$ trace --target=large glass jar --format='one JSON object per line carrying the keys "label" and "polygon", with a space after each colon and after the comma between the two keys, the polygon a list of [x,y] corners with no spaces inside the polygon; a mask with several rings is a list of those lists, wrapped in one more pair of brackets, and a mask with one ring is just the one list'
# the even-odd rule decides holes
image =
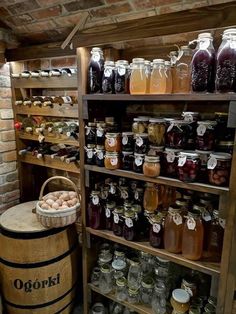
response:
{"label": "large glass jar", "polygon": [[92,191],[90,195],[90,201],[88,205],[88,214],[89,226],[94,229],[101,229],[102,227],[103,218],[102,211],[102,207],[100,203],[99,193],[101,192],[97,191]]}
{"label": "large glass jar", "polygon": [[92,306],[91,313],[92,314],[106,314],[106,310],[103,304],[101,303],[96,303]]}
{"label": "large glass jar", "polygon": [[193,260],[198,260],[201,258],[203,249],[203,237],[204,233],[203,226],[201,218],[201,212],[197,211],[191,211],[193,212],[188,212],[188,215],[183,228],[183,229],[182,252],[183,256],[188,259]]}
{"label": "large glass jar", "polygon": [[190,124],[190,122],[183,120],[174,120],[170,121],[170,124],[167,129],[166,136],[166,146],[171,148],[180,149],[186,149],[188,144],[188,141],[191,129]]}
{"label": "large glass jar", "polygon": [[134,152],[138,154],[146,154],[148,149],[148,134],[146,133],[138,133],[134,135],[135,143]]}
{"label": "large glass jar", "polygon": [[115,209],[116,203],[113,201],[109,201],[106,203],[105,212],[105,226],[106,230],[112,230],[113,222],[113,210]]}
{"label": "large glass jar", "polygon": [[153,273],[153,267],[155,262],[154,257],[150,254],[146,252],[142,251],[141,251],[139,255],[139,260],[141,264],[142,273],[142,277],[145,278],[147,278],[152,277]]}
{"label": "large glass jar", "polygon": [[121,152],[121,138],[119,133],[106,133],[105,148],[106,151],[109,152]]}
{"label": "large glass jar", "polygon": [[111,153],[107,152],[105,156],[104,162],[105,166],[106,169],[113,170],[120,169],[120,163],[121,165],[120,157],[118,153]]}
{"label": "large glass jar", "polygon": [[218,50],[216,61],[216,79],[215,83],[216,87],[216,91],[221,92],[236,92],[236,29],[234,28],[232,29],[228,29],[223,32],[222,42]]}
{"label": "large glass jar", "polygon": [[138,173],[142,173],[143,171],[143,166],[145,155],[146,154],[134,154],[133,170],[134,172]]}
{"label": "large glass jar", "polygon": [[122,135],[122,151],[129,152],[133,152],[134,146],[133,132],[123,132]]}
{"label": "large glass jar", "polygon": [[102,89],[103,93],[111,94],[114,93],[114,79],[115,75],[114,71],[115,67],[114,61],[105,61],[104,67],[104,71],[102,79]]}
{"label": "large glass jar", "polygon": [[196,148],[200,150],[207,150],[205,151],[213,150],[215,146],[216,132],[215,134],[216,121],[198,121],[197,124],[198,124],[197,131],[196,144]]}
{"label": "large glass jar", "polygon": [[134,241],[137,237],[137,231],[138,233],[137,226],[137,217],[134,211],[132,210],[127,210],[126,212],[125,210],[124,216],[125,220],[123,230],[123,234],[124,238],[128,241]]}
{"label": "large glass jar", "polygon": [[181,289],[175,289],[174,291],[173,289],[171,300],[170,302],[173,308],[173,310],[172,314],[182,314],[187,313],[188,309],[189,311],[190,303],[189,305],[190,297],[189,295],[185,290]]}
{"label": "large glass jar", "polygon": [[222,186],[228,186],[229,184],[230,173],[231,167],[231,155],[226,153],[215,153],[211,154],[207,164],[208,172],[208,178],[210,183],[215,185]]}
{"label": "large glass jar", "polygon": [[104,145],[105,141],[106,124],[103,122],[98,122],[96,125],[96,141],[97,145]]}
{"label": "large glass jar", "polygon": [[142,58],[134,58],[132,61],[131,75],[130,78],[130,94],[145,94],[147,89],[147,81],[148,83],[147,77],[145,73],[145,66],[144,59]]}
{"label": "large glass jar", "polygon": [[120,259],[115,259],[114,261],[113,259],[112,265],[113,275],[114,283],[116,283],[116,280],[125,276],[126,276],[127,268],[127,264],[124,260]]}
{"label": "large glass jar", "polygon": [[164,60],[162,59],[155,59],[153,60],[153,64],[152,71],[150,81],[150,94],[164,94],[166,91],[166,87],[167,81],[165,73],[165,67]]}
{"label": "large glass jar", "polygon": [[147,183],[146,186],[144,194],[143,205],[144,208],[146,212],[151,213],[155,212],[156,208],[157,210],[159,198],[158,197],[158,190],[154,183]]}
{"label": "large glass jar", "polygon": [[159,248],[163,248],[163,244],[164,228],[164,219],[163,215],[159,214],[157,215],[151,215],[149,218],[150,225],[149,236],[149,242],[152,247]]}
{"label": "large glass jar", "polygon": [[87,144],[91,144],[95,145],[96,143],[96,123],[94,122],[88,122],[87,126],[85,126],[86,131],[85,132],[86,146]]}
{"label": "large glass jar", "polygon": [[163,287],[161,287],[155,286],[153,295],[151,303],[152,306],[152,310],[154,314],[166,314],[167,307],[166,302],[166,289]]}
{"label": "large glass jar", "polygon": [[202,33],[198,35],[197,46],[194,52],[191,65],[191,83],[193,92],[213,92],[215,83],[214,81],[215,71],[215,51],[213,45],[213,36],[209,33]]}
{"label": "large glass jar", "polygon": [[201,182],[207,183],[208,181],[208,175],[207,164],[209,157],[212,153],[212,151],[196,150],[194,151],[199,155],[200,161],[200,168],[199,172],[198,181]]}
{"label": "large glass jar", "polygon": [[145,133],[147,132],[148,124],[150,118],[148,117],[138,117],[133,119],[132,128],[132,132],[136,134],[136,133],[143,134],[141,133]]}
{"label": "large glass jar", "polygon": [[200,155],[195,152],[189,151],[187,151],[179,153],[178,168],[179,181],[190,182],[196,182],[198,179],[200,168],[200,160],[199,156]]}
{"label": "large glass jar", "polygon": [[183,224],[183,220],[182,211],[178,208],[174,208],[170,207],[168,211],[168,213],[165,220],[164,231],[164,248],[168,251],[172,253],[181,253],[182,249],[182,244]]}
{"label": "large glass jar", "polygon": [[118,94],[125,94],[129,93],[129,64],[127,60],[118,60],[115,65],[115,93]]}
{"label": "large glass jar", "polygon": [[158,146],[163,146],[165,143],[165,138],[166,124],[164,119],[160,119],[154,118],[156,119],[151,119],[149,120],[148,131],[148,136],[149,142],[154,144]]}
{"label": "large glass jar", "polygon": [[91,53],[91,57],[88,68],[88,80],[89,92],[92,93],[98,93],[102,92],[102,80],[104,68],[104,60],[103,53],[101,49],[97,47],[93,47]]}
{"label": "large glass jar", "polygon": [[103,294],[107,294],[111,292],[113,289],[113,284],[112,273],[110,265],[106,264],[105,264],[103,265],[102,265],[100,274],[99,283],[99,289]]}
{"label": "large glass jar", "polygon": [[143,172],[145,176],[152,177],[158,177],[160,174],[160,159],[159,157],[149,156],[145,156],[145,158],[143,166]]}
{"label": "large glass jar", "polygon": [[123,228],[124,224],[123,211],[124,213],[123,207],[116,207],[113,211],[113,225],[112,230],[113,228],[113,233],[117,236],[123,237]]}
{"label": "large glass jar", "polygon": [[147,304],[150,305],[152,300],[153,291],[154,287],[154,279],[153,281],[152,277],[146,277],[141,280],[140,296],[140,300],[143,304]]}
{"label": "large glass jar", "polygon": [[191,80],[191,70],[192,50],[187,46],[181,46],[180,48],[178,57],[175,66],[175,82],[174,84],[175,88],[174,93],[181,93],[185,94],[190,92]]}
{"label": "large glass jar", "polygon": [[166,82],[166,86],[165,93],[167,94],[172,93],[173,88],[172,84],[173,85],[172,81],[173,81],[172,77],[171,62],[169,61],[164,61],[165,71]]}
{"label": "large glass jar", "polygon": [[130,152],[122,151],[122,169],[124,170],[131,171],[133,170],[133,166],[134,158],[133,152]]}
{"label": "large glass jar", "polygon": [[127,290],[126,285],[127,287],[127,281],[125,277],[121,277],[116,280],[116,299],[119,301],[125,301],[127,298]]}
{"label": "large glass jar", "polygon": [[178,155],[180,151],[180,149],[166,148],[164,153],[164,157],[162,171],[164,175],[168,177],[177,178],[178,176]]}
{"label": "large glass jar", "polygon": [[140,287],[142,279],[142,272],[141,265],[139,261],[135,259],[131,259],[133,260],[130,260],[130,265],[128,273],[128,287],[131,289],[138,290]]}

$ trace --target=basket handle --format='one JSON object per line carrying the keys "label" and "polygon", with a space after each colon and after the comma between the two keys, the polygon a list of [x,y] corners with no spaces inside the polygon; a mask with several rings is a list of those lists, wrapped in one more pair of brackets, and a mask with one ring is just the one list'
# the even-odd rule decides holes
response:
{"label": "basket handle", "polygon": [[40,191],[39,200],[43,200],[42,199],[44,192],[44,190],[46,186],[49,182],[53,180],[60,179],[66,181],[71,184],[73,188],[77,194],[80,201],[80,197],[81,199],[79,192],[78,194],[78,190],[74,182],[72,181],[68,178],[61,176],[54,176],[50,178],[45,181],[42,186]]}

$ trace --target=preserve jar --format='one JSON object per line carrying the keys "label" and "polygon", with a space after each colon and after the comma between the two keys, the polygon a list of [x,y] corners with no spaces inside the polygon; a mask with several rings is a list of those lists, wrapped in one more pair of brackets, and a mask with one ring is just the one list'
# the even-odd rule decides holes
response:
{"label": "preserve jar", "polygon": [[221,44],[218,50],[216,61],[216,80],[215,78],[216,91],[221,93],[230,92],[236,92],[236,75],[235,71],[236,67],[236,31],[235,27],[230,29],[224,30]]}
{"label": "preserve jar", "polygon": [[174,93],[181,93],[186,94],[190,92],[191,84],[191,68],[192,50],[187,46],[181,46],[179,52],[176,63],[175,64],[175,78],[174,87],[175,85]]}
{"label": "preserve jar", "polygon": [[133,170],[134,156],[133,152],[122,151],[122,169],[124,170],[131,171]]}
{"label": "preserve jar", "polygon": [[233,154],[234,146],[234,141],[220,141],[219,143],[218,141],[217,147],[217,151],[231,154],[231,155]]}
{"label": "preserve jar", "polygon": [[133,132],[123,132],[122,135],[122,151],[129,152],[133,152],[134,146]]}
{"label": "preserve jar", "polygon": [[197,294],[197,286],[196,282],[192,282],[194,281],[190,278],[190,279],[183,278],[181,284],[181,289],[185,290],[188,294],[189,294],[190,298],[195,298]]}
{"label": "preserve jar", "polygon": [[163,168],[163,174],[167,176],[168,177],[177,178],[178,176],[178,156],[181,150],[180,149],[166,148],[165,149],[164,154],[163,165],[162,170]]}
{"label": "preserve jar", "polygon": [[125,276],[126,276],[127,268],[127,264],[124,260],[120,259],[116,259],[112,261],[112,267],[113,273],[114,285],[116,282],[116,280]]}
{"label": "preserve jar", "polygon": [[154,286],[154,279],[153,281],[152,277],[144,277],[141,282],[140,293],[140,299],[141,303],[150,305],[152,301],[153,292]]}
{"label": "preserve jar", "polygon": [[[156,264],[154,269],[155,275],[155,281],[157,282],[157,286],[160,287],[164,287],[166,291],[166,295],[170,294],[169,293],[168,291],[170,284],[171,270],[171,264],[169,260],[163,259],[159,257],[156,257]],[[164,286],[163,284],[164,282]]]}
{"label": "preserve jar", "polygon": [[102,79],[102,89],[103,93],[109,94],[113,94],[114,92],[114,83],[115,75],[114,71],[115,69],[115,65],[114,61],[105,61],[104,67],[104,71]]}
{"label": "preserve jar", "polygon": [[112,273],[110,265],[106,264],[105,264],[101,266],[101,269],[99,281],[99,289],[101,293],[106,294],[110,293],[113,289],[113,284]]}
{"label": "preserve jar", "polygon": [[110,264],[112,260],[112,255],[110,251],[103,251],[99,254],[98,259],[98,264],[100,267],[106,264]]}
{"label": "preserve jar", "polygon": [[204,232],[203,225],[201,217],[201,212],[194,210],[190,212],[189,212],[183,228],[182,250],[182,254],[186,259],[193,260],[198,260],[201,258],[203,250],[203,240]]}
{"label": "preserve jar", "polygon": [[135,201],[135,203],[141,205],[143,204],[144,188],[142,187],[136,187],[133,191],[133,197]]}
{"label": "preserve jar", "polygon": [[141,265],[138,259],[133,258],[133,259],[130,260],[130,265],[128,273],[127,282],[129,288],[132,289],[137,290],[140,288],[142,277],[142,272]]}
{"label": "preserve jar", "polygon": [[153,269],[155,261],[153,256],[147,252],[141,251],[139,253],[139,260],[141,264],[142,276],[143,280],[145,278],[152,277],[153,273]]}
{"label": "preserve jar", "polygon": [[182,211],[178,208],[169,207],[168,213],[165,219],[164,232],[164,248],[168,251],[172,253],[181,253],[182,249],[182,244],[183,224],[183,220]]}
{"label": "preserve jar", "polygon": [[95,145],[91,144],[88,144],[85,148],[86,156],[85,154],[86,163],[90,165],[94,165],[96,162],[96,157],[95,152],[96,154]]}
{"label": "preserve jar", "polygon": [[130,94],[145,94],[147,89],[147,85],[148,81],[145,72],[145,66],[144,59],[142,58],[134,58],[132,61],[131,73],[130,78]]}
{"label": "preserve jar", "polygon": [[145,176],[152,177],[158,177],[160,174],[160,159],[159,157],[149,156],[145,156],[143,167],[143,172]]}
{"label": "preserve jar", "polygon": [[134,211],[132,210],[127,210],[126,212],[125,210],[124,216],[125,222],[124,220],[123,234],[124,238],[128,241],[134,241],[137,237],[137,217]]}
{"label": "preserve jar", "polygon": [[125,301],[127,298],[127,281],[125,277],[121,277],[116,280],[116,299],[119,301]]}
{"label": "preserve jar", "polygon": [[112,230],[113,222],[113,212],[116,206],[116,203],[113,201],[107,201],[105,208],[105,226],[106,230]]}
{"label": "preserve jar", "polygon": [[154,59],[153,61],[153,65],[151,74],[150,83],[150,94],[164,94],[166,91],[166,87],[167,81],[165,73],[165,67],[164,60],[162,59]]}
{"label": "preserve jar", "polygon": [[148,117],[138,117],[133,119],[132,128],[132,132],[136,134],[136,133],[143,134],[141,133],[146,133],[148,128],[148,123],[150,118]]}
{"label": "preserve jar", "polygon": [[189,182],[196,182],[198,179],[200,168],[200,160],[199,156],[200,155],[195,152],[189,151],[184,151],[186,152],[181,152],[179,153],[178,166],[178,177],[180,181]]}
{"label": "preserve jar", "polygon": [[146,186],[144,194],[143,202],[143,206],[146,212],[151,213],[155,212],[158,206],[158,199],[159,201],[158,194],[158,190],[155,184],[153,183],[146,183]]}
{"label": "preserve jar", "polygon": [[196,144],[196,148],[200,150],[205,150],[207,151],[212,150],[215,148],[216,132],[215,134],[216,121],[210,121],[206,120],[208,121],[198,121],[197,124],[198,124],[197,131]]}
{"label": "preserve jar", "polygon": [[215,83],[214,81],[215,77],[214,78],[215,72],[215,51],[213,45],[213,38],[211,33],[202,33],[198,35],[197,46],[194,52],[191,64],[191,84],[193,92],[213,92]]}
{"label": "preserve jar", "polygon": [[198,181],[201,182],[207,183],[208,181],[208,174],[207,163],[210,156],[213,152],[211,151],[197,150],[196,148],[195,152],[199,155],[200,161],[200,168],[199,172]]}
{"label": "preserve jar", "polygon": [[143,171],[143,166],[145,155],[146,154],[136,154],[135,152],[134,156],[133,169],[134,172],[138,173],[142,173]]}
{"label": "preserve jar", "polygon": [[229,184],[231,165],[231,155],[226,153],[220,153],[216,152],[216,153],[211,154],[207,164],[208,172],[208,178],[210,183],[215,185],[222,186],[228,186]]}
{"label": "preserve jar", "polygon": [[88,122],[88,125],[85,126],[85,134],[86,144],[91,144],[95,145],[96,143],[96,123],[92,122]]}
{"label": "preserve jar", "polygon": [[99,193],[101,192],[97,191],[92,191],[90,195],[90,201],[88,205],[88,214],[89,226],[94,229],[101,229],[102,227],[103,218],[102,211],[102,207],[100,203]]}
{"label": "preserve jar", "polygon": [[146,133],[136,133],[134,137],[135,141],[134,152],[137,154],[146,154],[148,149],[148,134]]}
{"label": "preserve jar", "polygon": [[118,60],[115,64],[115,84],[114,82],[115,92],[117,94],[125,94],[129,93],[129,64],[127,60]]}
{"label": "preserve jar", "polygon": [[104,145],[105,141],[106,124],[103,122],[98,122],[96,125],[96,141],[97,145]]}
{"label": "preserve jar", "polygon": [[166,136],[166,146],[171,148],[180,149],[185,149],[187,146],[190,133],[191,130],[189,122],[184,120],[173,120],[169,122],[171,123],[167,129]]}
{"label": "preserve jar", "polygon": [[158,186],[161,187],[161,193],[159,194],[161,201],[161,205],[163,210],[167,210],[171,204],[173,204],[176,200],[176,189],[174,187],[166,186]]}
{"label": "preserve jar", "polygon": [[103,304],[101,303],[95,303],[92,307],[91,312],[92,310],[91,314],[106,314],[106,310]]}
{"label": "preserve jar", "polygon": [[113,233],[117,236],[123,236],[123,231],[124,221],[123,214],[124,210],[123,207],[119,206],[120,207],[116,207],[113,211],[113,225],[112,230],[113,228]]}
{"label": "preserve jar", "polygon": [[189,311],[190,303],[189,305],[190,297],[189,295],[185,290],[181,289],[175,289],[174,291],[173,289],[172,296],[170,302],[173,308],[173,310],[172,314],[182,314],[187,313],[188,309]]}
{"label": "preserve jar", "polygon": [[164,146],[156,146],[150,145],[149,148],[147,155],[150,156],[158,156],[160,158],[160,162],[162,163],[164,156]]}
{"label": "preserve jar", "polygon": [[139,294],[139,289],[135,289],[129,288],[128,291],[128,300],[127,298],[128,303],[133,304],[139,303],[140,299]]}
{"label": "preserve jar", "polygon": [[104,68],[104,61],[103,52],[100,48],[96,47],[93,47],[91,51],[91,57],[88,68],[88,80],[89,92],[92,93],[98,93],[102,92],[102,80]]}
{"label": "preserve jar", "polygon": [[119,133],[106,133],[105,138],[106,136],[105,144],[105,148],[106,152],[121,152],[121,138]]}
{"label": "preserve jar", "polygon": [[149,120],[148,129],[148,136],[149,142],[158,146],[163,146],[165,143],[165,138],[166,124],[164,119],[160,119],[154,118],[156,119],[151,119]]}
{"label": "preserve jar", "polygon": [[147,79],[146,92],[144,93],[149,94],[150,92],[150,81],[152,66],[150,61],[149,60],[145,60],[144,62],[145,68],[145,74]]}
{"label": "preserve jar", "polygon": [[106,184],[104,184],[100,186],[100,198],[103,204],[105,204],[108,198],[109,194],[109,186]]}
{"label": "preserve jar", "polygon": [[100,271],[100,267],[94,267],[92,271],[91,277],[91,281],[92,285],[96,286],[96,288],[99,284]]}
{"label": "preserve jar", "polygon": [[102,145],[97,145],[95,150],[96,158],[95,162],[97,166],[102,167],[104,167],[104,159],[105,153],[104,146]]}
{"label": "preserve jar", "polygon": [[228,122],[228,113],[224,112],[215,112],[215,119],[217,123],[216,128],[216,134],[217,142],[224,141],[234,141],[235,128],[230,128],[227,126]]}
{"label": "preserve jar", "polygon": [[106,169],[113,170],[120,169],[120,157],[118,153],[107,152],[105,156],[104,162],[105,166]]}
{"label": "preserve jar", "polygon": [[124,185],[119,187],[120,193],[120,198],[125,201],[124,204],[125,208],[126,206],[125,210],[131,208],[131,203],[129,201],[131,197],[131,194],[129,186],[124,186]]}
{"label": "preserve jar", "polygon": [[164,61],[165,71],[166,82],[166,86],[165,93],[172,93],[172,88],[173,90],[172,85],[173,85],[172,82],[172,77],[171,62],[169,61]]}
{"label": "preserve jar", "polygon": [[166,314],[167,308],[166,295],[166,291],[165,287],[160,287],[156,285],[154,289],[154,290],[151,303],[150,303],[152,307],[153,314]]}
{"label": "preserve jar", "polygon": [[152,247],[159,248],[163,248],[163,243],[164,225],[164,216],[160,214],[156,215],[150,215],[148,221],[149,219],[150,224],[149,237],[149,242]]}

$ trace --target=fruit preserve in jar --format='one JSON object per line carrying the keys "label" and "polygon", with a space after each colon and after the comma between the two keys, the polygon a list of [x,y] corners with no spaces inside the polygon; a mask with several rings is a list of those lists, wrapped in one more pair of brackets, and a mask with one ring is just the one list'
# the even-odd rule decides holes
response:
{"label": "fruit preserve in jar", "polygon": [[121,152],[121,138],[119,133],[106,133],[105,148],[106,151],[109,152]]}
{"label": "fruit preserve in jar", "polygon": [[96,160],[96,156],[95,155],[96,151],[95,149],[95,145],[91,144],[88,144],[86,148],[85,146],[85,150],[86,154],[85,155],[86,163],[90,165],[94,165]]}
{"label": "fruit preserve in jar", "polygon": [[116,207],[113,211],[113,225],[112,230],[113,228],[113,233],[117,236],[123,236],[123,231],[124,221],[123,214],[124,210],[123,207]]}
{"label": "fruit preserve in jar", "polygon": [[105,156],[104,162],[105,166],[106,169],[113,170],[120,169],[120,158],[118,153],[109,153],[107,152]]}
{"label": "fruit preserve in jar", "polygon": [[227,126],[228,122],[228,113],[224,112],[215,112],[215,119],[217,123],[216,128],[216,136],[218,144],[221,141],[234,141],[234,136],[235,132],[234,128],[230,128]]}
{"label": "fruit preserve in jar", "polygon": [[184,149],[188,146],[188,141],[191,129],[190,124],[190,122],[183,120],[172,120],[170,123],[169,127],[167,128],[166,137],[166,146],[171,148],[180,149]]}
{"label": "fruit preserve in jar", "polygon": [[226,153],[233,154],[234,146],[234,141],[220,141],[219,143],[218,141],[217,147],[217,151]]}
{"label": "fruit preserve in jar", "polygon": [[124,238],[128,241],[134,241],[137,237],[137,218],[136,213],[132,210],[126,210],[124,214],[124,221],[123,234]]}
{"label": "fruit preserve in jar", "polygon": [[102,89],[103,93],[111,94],[114,93],[114,72],[115,66],[114,61],[105,61],[104,67],[104,71],[102,79]]}
{"label": "fruit preserve in jar", "polygon": [[194,182],[198,179],[200,168],[200,160],[199,156],[200,155],[195,152],[190,151],[186,151],[184,152],[180,152],[179,154],[178,167],[178,177],[180,181],[189,182]]}
{"label": "fruit preserve in jar", "polygon": [[95,162],[97,166],[102,167],[104,167],[104,159],[105,153],[104,146],[102,145],[97,145],[96,148],[96,162]]}
{"label": "fruit preserve in jar", "polygon": [[196,150],[195,151],[198,155],[199,153],[200,163],[200,167],[198,179],[199,182],[203,182],[207,183],[208,181],[208,175],[207,164],[209,157],[212,152],[213,151]]}
{"label": "fruit preserve in jar", "polygon": [[143,172],[145,176],[152,177],[158,177],[160,174],[160,159],[159,157],[149,156],[145,156],[145,160],[143,166]]}
{"label": "fruit preserve in jar", "polygon": [[188,309],[189,311],[190,303],[190,297],[188,293],[183,289],[175,289],[174,291],[173,289],[172,296],[170,302],[173,308],[173,310],[172,314],[182,314],[187,313]]}
{"label": "fruit preserve in jar", "polygon": [[178,149],[166,148],[164,154],[162,171],[164,175],[168,177],[177,178],[178,176],[178,158],[179,152],[182,150]]}
{"label": "fruit preserve in jar", "polygon": [[90,201],[88,205],[88,214],[89,226],[94,229],[101,229],[102,227],[103,218],[102,215],[102,207],[100,203],[100,199],[99,196],[100,192],[98,191],[92,191],[90,195]]}
{"label": "fruit preserve in jar", "polygon": [[115,208],[116,204],[114,201],[109,201],[106,203],[105,210],[105,226],[106,230],[112,230],[113,222],[113,212]]}
{"label": "fruit preserve in jar", "polygon": [[122,151],[131,152],[133,152],[134,146],[133,132],[123,132],[122,135]]}
{"label": "fruit preserve in jar", "polygon": [[131,171],[133,170],[133,166],[134,158],[133,152],[122,151],[122,169],[124,170]]}
{"label": "fruit preserve in jar", "polygon": [[127,60],[118,60],[115,65],[115,83],[114,85],[116,94],[124,94],[129,93],[129,65]]}
{"label": "fruit preserve in jar", "polygon": [[88,124],[89,125],[85,126],[86,131],[85,129],[85,134],[86,144],[91,144],[95,145],[96,143],[96,123],[94,122],[88,122]]}
{"label": "fruit preserve in jar", "polygon": [[166,124],[164,119],[151,119],[149,120],[148,131],[148,136],[149,142],[158,146],[163,146],[165,143],[165,136]]}
{"label": "fruit preserve in jar", "polygon": [[149,117],[138,117],[133,119],[132,130],[133,133],[145,133],[147,132]]}
{"label": "fruit preserve in jar", "polygon": [[138,173],[142,173],[143,171],[143,166],[145,155],[146,154],[134,154],[133,170],[134,172]]}
{"label": "fruit preserve in jar", "polygon": [[104,61],[103,52],[100,48],[96,47],[93,47],[91,51],[91,57],[88,68],[88,78],[89,92],[92,93],[98,93],[102,92],[102,79],[104,68]]}
{"label": "fruit preserve in jar", "polygon": [[146,212],[151,213],[152,213],[157,209],[158,205],[159,198],[158,195],[158,190],[155,184],[153,183],[147,183],[146,186],[144,194],[143,205],[144,208]]}
{"label": "fruit preserve in jar", "polygon": [[216,153],[211,154],[207,164],[208,172],[208,178],[210,183],[215,185],[222,186],[228,186],[229,184],[230,173],[231,167],[231,155],[226,153],[220,153],[216,152]]}
{"label": "fruit preserve in jar", "polygon": [[105,140],[106,124],[103,122],[98,122],[96,125],[96,141],[97,145],[104,145]]}
{"label": "fruit preserve in jar", "polygon": [[157,214],[159,215],[151,215],[148,220],[149,220],[150,224],[149,235],[149,242],[152,247],[159,248],[163,248],[164,244],[163,245],[164,228],[163,223],[164,225],[164,216],[161,214]]}
{"label": "fruit preserve in jar", "polygon": [[216,121],[198,121],[197,124],[198,124],[197,131],[196,144],[196,148],[200,150],[207,150],[205,151],[213,150],[215,146],[216,135],[215,131],[216,123],[217,125]]}
{"label": "fruit preserve in jar", "polygon": [[146,133],[137,133],[139,134],[135,134],[134,140],[135,138],[135,143],[134,152],[138,154],[146,154],[148,149],[148,134]]}

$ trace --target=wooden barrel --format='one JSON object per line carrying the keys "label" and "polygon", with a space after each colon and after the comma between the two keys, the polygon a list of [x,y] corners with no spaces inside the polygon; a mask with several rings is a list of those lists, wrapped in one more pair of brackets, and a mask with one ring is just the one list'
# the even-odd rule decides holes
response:
{"label": "wooden barrel", "polygon": [[75,295],[78,267],[77,263],[78,259],[78,247],[76,230],[74,225],[68,227],[57,229],[45,229],[37,220],[36,215],[31,212],[35,206],[35,202],[28,202],[13,207],[5,212],[0,218],[1,233],[0,236],[0,273],[1,291],[4,304],[9,314],[26,314],[30,313],[39,314],[52,314],[61,313],[66,314],[71,312]]}

